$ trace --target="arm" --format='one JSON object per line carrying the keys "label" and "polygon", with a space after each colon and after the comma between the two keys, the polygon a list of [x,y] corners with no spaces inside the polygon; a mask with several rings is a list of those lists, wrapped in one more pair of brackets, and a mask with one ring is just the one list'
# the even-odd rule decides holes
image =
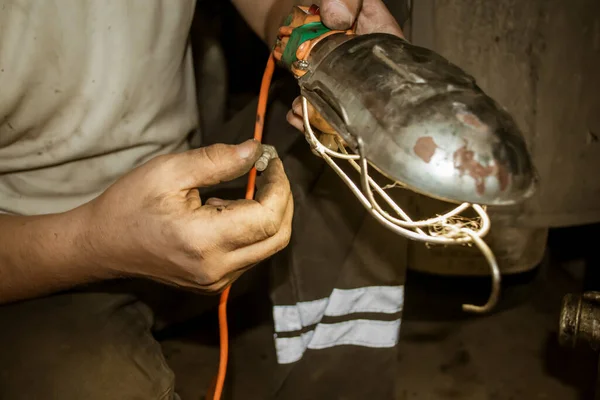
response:
{"label": "arm", "polygon": [[86,238],[86,217],[84,207],[66,213],[40,216],[20,216],[0,215],[0,304],[37,296],[68,288],[77,284],[110,277],[109,271],[94,267],[91,247]]}

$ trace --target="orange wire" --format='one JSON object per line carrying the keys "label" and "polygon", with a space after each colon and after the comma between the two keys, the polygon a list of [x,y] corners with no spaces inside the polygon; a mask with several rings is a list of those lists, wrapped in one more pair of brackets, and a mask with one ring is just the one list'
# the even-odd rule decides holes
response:
{"label": "orange wire", "polygon": [[[220,400],[223,390],[227,369],[229,345],[228,340],[227,305],[230,289],[230,285],[221,294],[218,310],[219,327],[220,337],[220,356],[218,372],[214,389],[213,400]],[[263,131],[267,106],[268,94],[272,78],[275,68],[275,60],[273,54],[271,54],[265,69],[260,88],[254,134],[254,139],[260,142],[262,141]],[[253,199],[254,195],[256,177],[257,171],[253,167],[249,173],[245,199]]]}

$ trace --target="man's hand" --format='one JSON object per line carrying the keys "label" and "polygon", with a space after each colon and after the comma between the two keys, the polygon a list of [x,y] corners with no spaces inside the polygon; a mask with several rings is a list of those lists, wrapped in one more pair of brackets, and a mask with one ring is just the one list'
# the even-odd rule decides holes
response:
{"label": "man's hand", "polygon": [[388,33],[403,37],[403,33],[399,25],[381,0],[322,0],[321,9],[321,17],[324,24],[331,29],[343,30],[349,29],[356,20],[356,33],[360,35],[377,32],[382,33]]}
{"label": "man's hand", "polygon": [[388,33],[402,36],[402,31],[381,0],[231,0],[234,5],[255,33],[270,47],[274,45],[280,27],[295,5],[309,6],[315,4],[320,5],[322,18],[325,25],[332,29],[343,30],[350,28],[355,20],[358,34],[377,32]]}
{"label": "man's hand", "polygon": [[33,216],[0,215],[0,304],[41,296],[85,283],[121,277],[145,277],[166,283],[209,292],[220,291],[241,275],[244,270],[284,248],[290,239],[293,204],[289,184],[280,160],[272,160],[258,181],[256,200],[229,200],[209,199],[203,206],[197,189],[236,178],[248,172],[261,154],[261,147],[256,141],[249,141],[237,146],[217,145],[178,154],[159,156],[127,174],[96,199],[75,209],[63,213]]}
{"label": "man's hand", "polygon": [[210,199],[202,206],[197,188],[210,186],[237,178],[248,172],[261,153],[260,145],[254,141],[248,141],[238,146],[216,145],[179,154],[160,156],[141,166],[119,180],[102,195],[89,204],[89,219],[88,240],[92,244],[99,268],[109,268],[118,276],[141,276],[171,284],[213,292],[220,291],[241,275],[244,270],[283,249],[289,242],[293,209],[293,203],[289,184],[280,159],[272,160],[257,182],[258,189],[255,200],[230,200]]}
{"label": "man's hand", "polygon": [[[356,33],[360,35],[372,33],[386,33],[404,37],[400,27],[381,0],[322,0],[320,8],[321,10],[321,17],[324,24],[331,29],[343,30],[348,29],[356,22]],[[304,126],[302,118],[302,108],[300,98],[297,98],[293,103],[292,108],[287,115],[287,119],[290,124],[300,131],[304,131]],[[309,106],[309,116],[312,111]]]}

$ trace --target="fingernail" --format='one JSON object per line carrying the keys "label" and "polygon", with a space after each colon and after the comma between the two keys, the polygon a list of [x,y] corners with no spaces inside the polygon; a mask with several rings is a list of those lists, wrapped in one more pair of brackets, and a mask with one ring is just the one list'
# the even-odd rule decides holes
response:
{"label": "fingernail", "polygon": [[222,199],[216,198],[209,198],[205,203],[205,205],[217,206],[221,206],[225,204],[225,203]]}
{"label": "fingernail", "polygon": [[323,16],[329,21],[330,28],[337,29],[348,29],[352,25],[354,18],[352,14],[346,5],[340,2],[330,2],[327,6],[323,11]]}
{"label": "fingernail", "polygon": [[289,110],[286,115],[286,119],[289,123],[290,122],[292,121],[294,116],[295,116],[294,112],[291,110]]}
{"label": "fingernail", "polygon": [[248,158],[252,156],[256,153],[258,143],[255,139],[251,139],[237,146],[237,150],[240,157],[244,159]]}
{"label": "fingernail", "polygon": [[302,104],[299,102],[301,101],[294,101],[292,105],[293,112],[299,115],[302,115]]}

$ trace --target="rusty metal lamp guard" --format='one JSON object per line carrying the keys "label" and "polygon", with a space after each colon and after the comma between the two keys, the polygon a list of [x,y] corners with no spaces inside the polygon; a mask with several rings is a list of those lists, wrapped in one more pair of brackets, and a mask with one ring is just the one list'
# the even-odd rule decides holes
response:
{"label": "rusty metal lamp guard", "polygon": [[[500,271],[495,257],[488,245],[484,242],[483,237],[489,232],[491,224],[485,208],[477,204],[463,203],[446,214],[425,220],[413,221],[403,209],[375,181],[368,173],[368,161],[363,155],[363,143],[361,138],[357,138],[358,154],[350,154],[342,143],[336,139],[339,151],[331,150],[321,143],[313,131],[309,118],[308,103],[307,99],[302,95],[303,120],[305,129],[305,136],[314,153],[326,162],[344,182],[367,210],[374,218],[387,228],[398,234],[413,240],[432,244],[447,245],[475,245],[482,253],[488,262],[491,274],[492,282],[490,294],[486,303],[481,306],[469,304],[463,304],[463,311],[478,313],[486,313],[492,310],[496,304],[500,295],[501,278]],[[351,178],[341,169],[334,159],[346,160],[360,175],[361,187],[355,184]],[[471,220],[467,223],[456,221],[457,217],[471,207],[477,214],[479,219]],[[400,218],[396,218],[381,208],[375,197],[374,190]]]}

